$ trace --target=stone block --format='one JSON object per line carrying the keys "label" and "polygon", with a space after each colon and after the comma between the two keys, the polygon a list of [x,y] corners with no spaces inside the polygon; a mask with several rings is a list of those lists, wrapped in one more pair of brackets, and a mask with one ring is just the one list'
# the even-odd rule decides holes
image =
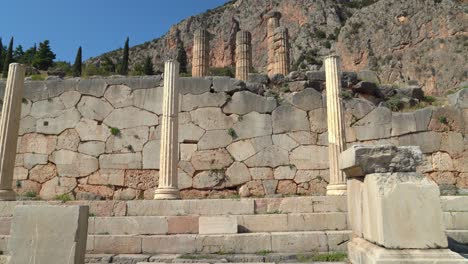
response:
{"label": "stone block", "polygon": [[99,165],[101,169],[141,169],[142,165],[141,156],[141,152],[137,153],[133,153],[115,154],[107,154],[99,156]]}
{"label": "stone block", "polygon": [[291,164],[295,165],[296,168],[300,170],[308,170],[323,169],[327,169],[329,166],[328,151],[328,147],[318,146],[310,145],[312,146],[300,146],[291,152],[290,157]]}
{"label": "stone block", "polygon": [[231,99],[223,108],[223,113],[243,115],[251,112],[266,113],[270,113],[276,108],[277,104],[276,99],[272,97],[266,97],[255,94],[249,91],[243,91],[235,93],[232,97],[232,101]]}
{"label": "stone block", "polygon": [[63,264],[65,259],[67,263],[80,264],[84,262],[86,247],[86,243],[88,224],[88,214],[89,208],[86,206],[30,206],[24,205],[15,207],[14,219],[12,226],[11,238],[9,242],[9,252],[12,258],[12,263],[30,263],[31,259],[38,263]]}
{"label": "stone block", "polygon": [[150,257],[149,255],[135,254],[121,254],[112,257],[112,263],[123,264],[135,264],[140,263],[146,261],[148,261]]}
{"label": "stone block", "polygon": [[313,200],[309,197],[298,197],[296,198],[284,198],[282,199],[278,208],[278,211],[284,213],[310,213],[314,212],[313,207]]}
{"label": "stone block", "polygon": [[447,248],[447,241],[444,230],[439,194],[439,188],[435,183],[419,173],[398,173],[376,173],[367,175],[364,181],[362,221],[363,233],[365,239],[389,249],[399,249],[403,248],[416,249]]}
{"label": "stone block", "polygon": [[399,146],[419,146],[421,150],[424,154],[431,153],[435,152],[440,150],[441,144],[441,134],[431,131],[426,132],[418,133],[406,135],[399,137]]}
{"label": "stone block", "polygon": [[245,215],[237,217],[238,221],[239,229],[250,233],[267,232],[284,232],[288,231],[288,214],[272,214],[268,215],[266,214],[264,215]]}
{"label": "stone block", "polygon": [[249,168],[256,167],[277,167],[283,165],[290,165],[288,151],[280,148],[276,146],[270,146],[257,153],[253,156],[247,159],[245,163]]}
{"label": "stone block", "polygon": [[158,235],[160,236],[146,236],[142,237],[142,245],[141,249],[144,254],[191,254],[197,252],[196,247],[196,235],[180,235],[164,236]]}
{"label": "stone block", "polygon": [[168,216],[185,215],[189,214],[189,202],[186,200],[168,201],[147,200],[143,201],[127,201],[127,216]]}
{"label": "stone block", "polygon": [[297,214],[293,213],[287,215],[287,221],[288,231],[315,231],[338,230],[345,230],[347,227],[347,217],[346,213],[340,213],[325,213],[303,214]]}
{"label": "stone block", "polygon": [[326,231],[328,247],[329,248],[329,252],[347,252],[347,246],[348,242],[352,239],[352,232],[348,231]]}
{"label": "stone block", "polygon": [[254,200],[250,199],[233,200],[227,199],[211,199],[209,200],[190,200],[186,201],[189,207],[189,214],[196,215],[235,215],[250,214],[254,214]]}
{"label": "stone block", "polygon": [[199,95],[187,94],[182,96],[181,111],[191,111],[195,110],[199,108],[208,107],[220,107],[226,103],[228,95],[224,93],[206,93]]}
{"label": "stone block", "polygon": [[108,115],[112,112],[113,108],[107,101],[90,96],[83,96],[77,106],[77,108],[80,112],[83,117],[89,119],[100,121],[104,120]]}
{"label": "stone block", "polygon": [[207,78],[195,78],[191,77],[189,78],[185,77],[181,77],[180,79],[179,77],[179,89],[181,94],[183,95],[190,94],[197,95],[209,92],[213,81]]}
{"label": "stone block", "polygon": [[199,234],[234,234],[238,232],[237,218],[234,216],[203,216],[199,218]]}
{"label": "stone block", "polygon": [[142,253],[142,237],[137,236],[119,235],[120,236],[114,235],[115,236],[107,235],[98,235],[94,237],[94,246],[93,253],[116,254],[138,254]]}
{"label": "stone block", "polygon": [[468,196],[442,196],[441,199],[442,210],[445,212],[468,212]]}
{"label": "stone block", "polygon": [[190,112],[193,123],[194,123],[203,129],[207,130],[228,129],[232,127],[234,123],[233,118],[224,114],[220,108],[209,107],[207,108],[200,108],[196,110]]}
{"label": "stone block", "polygon": [[361,177],[373,173],[400,172],[415,172],[417,165],[422,162],[422,153],[418,147],[397,147],[390,145],[371,146],[361,145],[354,145],[349,148],[340,155],[340,168],[346,173],[348,177]]}
{"label": "stone block", "polygon": [[160,115],[162,114],[163,89],[162,87],[157,87],[159,88],[143,89],[133,90],[133,105],[138,108]]}
{"label": "stone block", "polygon": [[167,216],[168,228],[168,234],[197,234],[199,229],[199,217],[197,216],[169,216],[168,218]]}
{"label": "stone block", "polygon": [[285,104],[278,107],[274,110],[272,114],[273,132],[276,134],[287,132],[300,131],[309,131],[310,129],[307,114],[304,110],[299,109],[288,104]]}
{"label": "stone block", "polygon": [[131,128],[142,126],[155,126],[159,124],[159,119],[157,115],[144,110],[139,109],[135,107],[131,106],[131,107],[120,108],[112,111],[103,121],[107,126],[116,128],[120,129]]}
{"label": "stone block", "polygon": [[275,252],[292,253],[302,253],[316,251],[320,252],[324,252],[328,251],[327,238],[325,232],[307,231],[309,232],[291,233],[285,233],[279,232],[271,233],[271,250]]}
{"label": "stone block", "polygon": [[56,117],[49,117],[37,119],[36,124],[36,131],[37,133],[57,135],[67,129],[74,128],[78,123],[80,121],[81,115],[75,108],[70,108],[60,112],[60,114]]}
{"label": "stone block", "polygon": [[216,235],[198,235],[196,239],[196,251],[202,253],[209,254],[221,252],[235,252],[240,254],[249,253],[253,253],[272,250],[271,245],[271,238],[270,234],[262,233],[255,234],[238,234]]}
{"label": "stone block", "polygon": [[415,132],[417,131],[416,124],[415,114],[413,113],[392,113],[392,130],[391,135],[394,136],[398,136]]}
{"label": "stone block", "polygon": [[59,176],[72,177],[78,177],[87,176],[94,172],[98,170],[99,166],[97,158],[79,153],[67,150],[60,150],[53,153],[50,159],[57,167],[57,171]]}
{"label": "stone block", "polygon": [[232,129],[233,129],[236,135],[236,139],[245,139],[266,136],[272,135],[272,125],[271,116],[267,114],[260,114],[256,112],[251,112],[245,115],[233,125]]}
{"label": "stone block", "polygon": [[468,230],[468,212],[443,212],[445,227],[448,230]]}
{"label": "stone block", "polygon": [[290,96],[285,99],[294,106],[305,111],[309,111],[323,107],[322,102],[322,97],[321,93],[320,93],[314,89],[310,88],[309,88],[302,91],[295,93],[291,94]]}
{"label": "stone block", "polygon": [[349,226],[353,233],[355,235],[359,237],[363,237],[363,228],[362,224],[363,218],[362,212],[363,186],[363,178],[351,178],[347,180],[348,214]]}
{"label": "stone block", "polygon": [[105,234],[112,235],[150,235],[167,234],[168,230],[168,225],[166,217],[154,216],[131,217],[127,216],[128,217],[96,217],[94,223],[94,234],[99,235]]}
{"label": "stone block", "polygon": [[344,196],[313,196],[312,198],[311,196],[313,207],[313,212],[345,212],[348,210],[347,207],[347,198]]}

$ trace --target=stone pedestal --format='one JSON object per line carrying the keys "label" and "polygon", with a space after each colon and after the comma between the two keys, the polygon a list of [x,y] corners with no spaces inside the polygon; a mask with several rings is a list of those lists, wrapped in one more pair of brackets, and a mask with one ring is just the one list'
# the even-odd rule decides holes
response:
{"label": "stone pedestal", "polygon": [[178,137],[178,122],[179,100],[179,88],[178,84],[179,78],[179,63],[174,60],[170,60],[165,63],[164,80],[163,111],[162,117],[161,132],[160,159],[159,185],[157,191],[156,189],[154,199],[162,200],[180,199],[180,193],[178,187],[178,156],[179,152]]}
{"label": "stone pedestal", "polygon": [[289,39],[288,30],[282,27],[278,27],[275,31],[274,36],[274,52],[275,56],[274,69],[274,74],[281,74],[285,76],[289,74],[289,63],[290,65],[289,56]]}
{"label": "stone pedestal", "polygon": [[192,65],[192,77],[203,77],[208,75],[209,65],[209,33],[204,29],[200,29],[195,31],[194,35]]}
{"label": "stone pedestal", "polygon": [[275,64],[276,64],[274,39],[275,31],[280,25],[280,21],[281,15],[279,12],[269,12],[265,17],[267,20],[267,41],[268,51],[267,72],[268,76],[271,77],[275,74]]}
{"label": "stone pedestal", "polygon": [[15,200],[15,194],[12,189],[14,169],[16,156],[17,143],[21,112],[21,107],[24,87],[25,67],[16,63],[14,63],[9,65],[8,77],[5,92],[4,101],[0,123],[0,200]]}
{"label": "stone pedestal", "polygon": [[239,31],[236,36],[236,78],[240,80],[247,81],[248,79],[248,75],[251,71],[252,67],[252,59],[251,40],[251,36],[250,32],[246,31]]}
{"label": "stone pedestal", "polygon": [[342,108],[342,102],[340,97],[341,87],[339,57],[337,56],[329,56],[325,58],[326,84],[327,108],[328,140],[329,142],[329,159],[330,181],[327,187],[327,195],[345,195],[347,187],[346,184],[346,177],[340,169],[339,162],[339,155],[345,148],[345,135],[344,122]]}

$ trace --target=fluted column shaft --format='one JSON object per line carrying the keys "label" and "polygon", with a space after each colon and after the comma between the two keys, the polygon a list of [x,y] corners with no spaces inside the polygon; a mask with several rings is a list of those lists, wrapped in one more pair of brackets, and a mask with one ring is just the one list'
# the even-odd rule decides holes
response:
{"label": "fluted column shaft", "polygon": [[347,187],[346,182],[346,177],[340,169],[339,162],[339,155],[346,149],[344,122],[343,118],[342,105],[340,95],[341,89],[339,57],[337,56],[329,56],[325,58],[326,84],[327,108],[328,136],[329,144],[329,157],[330,177],[330,181],[327,187],[327,195],[345,195]]}
{"label": "fluted column shaft", "polygon": [[275,40],[275,65],[274,74],[281,74],[285,76],[289,74],[289,40],[288,29],[280,27],[275,30],[274,42]]}
{"label": "fluted column shaft", "polygon": [[203,77],[208,75],[209,65],[209,35],[207,31],[203,29],[202,29],[195,31],[193,47],[192,70],[192,77]]}
{"label": "fluted column shaft", "polygon": [[267,38],[268,54],[267,69],[267,73],[270,77],[274,75],[275,65],[275,46],[274,39],[275,31],[280,25],[280,17],[279,13],[273,13],[269,15],[267,22]]}
{"label": "fluted column shaft", "polygon": [[0,200],[15,200],[15,194],[12,189],[13,178],[16,155],[19,128],[21,112],[21,107],[24,89],[25,67],[17,63],[11,63],[9,67],[8,77],[5,91],[4,102],[1,116],[0,127]]}
{"label": "fluted column shaft", "polygon": [[165,62],[164,81],[163,109],[161,131],[160,158],[159,185],[157,191],[156,189],[154,199],[179,199],[180,195],[178,187],[178,156],[179,152],[178,135],[178,122],[179,100],[178,82],[179,78],[179,63],[173,59]]}
{"label": "fluted column shaft", "polygon": [[252,67],[252,59],[251,40],[251,36],[250,32],[246,31],[239,31],[236,36],[236,78],[240,80],[247,81],[248,79],[248,75],[251,71]]}

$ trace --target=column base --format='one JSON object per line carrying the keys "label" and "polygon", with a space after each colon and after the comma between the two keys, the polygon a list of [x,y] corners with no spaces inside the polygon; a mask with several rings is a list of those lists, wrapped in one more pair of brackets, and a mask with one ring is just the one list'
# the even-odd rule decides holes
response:
{"label": "column base", "polygon": [[154,200],[175,200],[180,199],[180,193],[179,189],[171,187],[162,187],[160,188],[159,188],[155,191]]}
{"label": "column base", "polygon": [[16,199],[16,193],[12,190],[0,190],[0,201],[15,201]]}
{"label": "column base", "polygon": [[403,264],[425,264],[429,263],[434,264],[467,264],[468,260],[458,254],[447,249],[422,249],[418,250],[410,249],[387,249],[376,245],[367,241],[367,240],[360,238],[355,238],[350,242],[348,244],[348,259],[353,264]]}
{"label": "column base", "polygon": [[328,185],[327,187],[327,191],[326,195],[329,196],[345,196],[347,193],[347,185],[345,184],[339,184],[335,185]]}

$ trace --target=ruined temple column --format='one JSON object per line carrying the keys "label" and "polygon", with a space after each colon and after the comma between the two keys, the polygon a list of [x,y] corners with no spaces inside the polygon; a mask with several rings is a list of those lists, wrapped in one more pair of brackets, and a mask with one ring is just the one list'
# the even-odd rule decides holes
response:
{"label": "ruined temple column", "polygon": [[274,38],[275,48],[275,61],[274,74],[281,74],[285,76],[289,74],[289,40],[288,29],[280,27],[275,30]]}
{"label": "ruined temple column", "polygon": [[325,58],[326,86],[328,130],[329,150],[329,161],[330,181],[327,187],[327,195],[346,195],[346,191],[347,187],[346,182],[346,177],[340,169],[339,162],[339,154],[346,149],[344,121],[343,119],[342,104],[340,96],[341,88],[339,57],[334,55]]}
{"label": "ruined temple column", "polygon": [[179,153],[178,136],[178,122],[179,100],[178,82],[179,80],[179,63],[173,59],[165,62],[164,81],[163,109],[161,131],[160,158],[159,185],[155,193],[154,199],[161,200],[165,200],[180,199],[180,193],[178,187],[178,157]]}
{"label": "ruined temple column", "polygon": [[17,63],[11,63],[9,67],[8,77],[5,91],[4,100],[0,123],[0,200],[15,200],[15,193],[12,189],[13,178],[16,155],[19,128],[21,112],[21,107],[24,87],[25,67]]}
{"label": "ruined temple column", "polygon": [[274,40],[275,30],[280,26],[280,22],[281,14],[278,12],[270,12],[270,13],[266,15],[267,21],[267,40],[268,54],[267,69],[267,73],[270,77],[274,75],[275,63],[275,45]]}
{"label": "ruined temple column", "polygon": [[246,31],[239,31],[236,36],[236,78],[240,80],[247,81],[248,79],[248,75],[251,71],[252,67],[252,59],[251,40],[251,36],[250,32]]}
{"label": "ruined temple column", "polygon": [[192,77],[203,77],[208,75],[209,63],[209,33],[204,29],[195,30],[194,37],[192,60]]}

